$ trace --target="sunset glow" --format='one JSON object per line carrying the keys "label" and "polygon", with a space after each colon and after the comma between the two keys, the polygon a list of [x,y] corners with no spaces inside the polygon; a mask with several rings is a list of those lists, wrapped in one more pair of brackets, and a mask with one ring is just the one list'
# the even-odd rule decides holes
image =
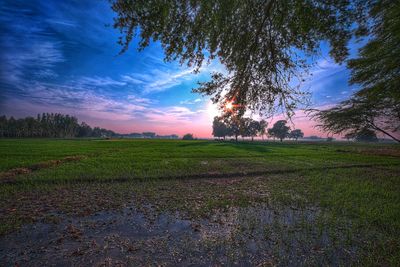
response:
{"label": "sunset glow", "polygon": [[[175,61],[164,63],[164,54],[160,43],[153,43],[141,53],[132,48],[122,55],[118,55],[121,48],[117,43],[118,33],[114,28],[102,26],[112,23],[114,15],[105,1],[87,1],[71,4],[55,1],[41,2],[40,6],[37,1],[26,1],[24,10],[32,10],[32,16],[26,16],[24,12],[10,1],[5,4],[9,12],[0,19],[3,26],[4,42],[0,42],[1,51],[8,51],[2,57],[3,66],[1,80],[2,89],[0,97],[0,112],[8,116],[21,117],[32,116],[44,112],[57,112],[73,115],[93,126],[99,126],[123,133],[146,131],[154,131],[161,134],[181,134],[185,131],[193,132],[197,137],[211,138],[211,126],[213,117],[221,114],[217,106],[211,103],[210,98],[191,93],[191,89],[196,88],[198,82],[209,81],[212,72],[226,72],[225,68],[217,59],[201,68],[199,73],[194,73],[192,69]],[[309,77],[303,85],[304,89],[311,91],[313,106],[322,106],[335,103],[348,97],[356,89],[347,83],[349,73],[345,66],[336,64],[331,60],[327,60],[328,46],[322,46],[321,57],[311,71],[314,75]],[[314,123],[309,118],[301,117],[298,121],[305,125],[304,133],[313,133],[317,131],[311,127]],[[235,106],[233,101],[228,101],[222,109],[232,110]],[[83,15],[81,10],[97,10]],[[59,10],[55,15],[53,10]]]}
{"label": "sunset glow", "polygon": [[225,109],[228,110],[232,110],[234,106],[233,107],[233,103],[230,101],[231,102],[227,102],[225,105]]}

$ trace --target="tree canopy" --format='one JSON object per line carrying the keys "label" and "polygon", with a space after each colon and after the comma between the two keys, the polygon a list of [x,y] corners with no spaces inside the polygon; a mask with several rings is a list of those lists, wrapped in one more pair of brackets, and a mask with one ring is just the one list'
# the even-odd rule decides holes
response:
{"label": "tree canopy", "polygon": [[238,136],[242,136],[243,138],[247,137],[251,137],[252,141],[254,140],[254,137],[261,135],[261,136],[265,134],[265,129],[267,124],[264,120],[258,121],[251,118],[246,118],[239,116],[234,116],[232,112],[229,114],[225,114],[225,116],[218,116],[214,117],[213,124],[213,136],[216,137],[221,138],[221,137],[225,139],[226,136],[235,136],[237,141]]}
{"label": "tree canopy", "polygon": [[289,138],[294,138],[292,139],[298,140],[298,138],[303,138],[304,136],[304,134],[301,129],[296,129],[292,130],[289,134]]}
{"label": "tree canopy", "polygon": [[221,137],[225,139],[225,137],[229,135],[229,130],[230,130],[228,126],[221,118],[222,117],[215,116],[213,122],[213,127],[212,125],[213,130],[212,135],[215,137],[221,138]]}
{"label": "tree canopy", "polygon": [[400,140],[393,135],[392,133],[400,130],[400,103],[396,104],[393,99],[388,98],[377,101],[374,98],[360,97],[355,96],[350,99],[342,102],[336,106],[332,108],[314,113],[314,117],[322,124],[317,125],[323,130],[335,134],[354,134],[365,128],[383,133],[384,134],[399,142]]}
{"label": "tree canopy", "polygon": [[378,139],[375,132],[367,128],[364,128],[359,131],[360,132],[355,133],[354,137],[356,141],[367,142],[377,142],[378,140]]}
{"label": "tree canopy", "polygon": [[189,133],[185,134],[182,138],[182,140],[194,140],[194,138],[193,134]]}
{"label": "tree canopy", "polygon": [[287,121],[285,120],[279,120],[274,124],[272,128],[268,129],[268,133],[270,136],[278,138],[281,141],[287,137],[289,136],[289,131],[290,129],[291,128],[286,125]]}
{"label": "tree canopy", "polygon": [[205,60],[209,61],[217,57],[226,68],[227,73],[213,73],[211,81],[202,83],[193,91],[212,96],[214,102],[234,101],[239,105],[263,113],[272,114],[276,107],[284,109],[289,116],[304,96],[297,88],[302,79],[300,73],[309,66],[305,56],[318,54],[320,42],[324,40],[328,42],[331,48],[330,55],[338,62],[342,62],[348,55],[347,42],[355,35],[365,33],[366,15],[374,0],[334,0],[326,1],[312,0],[308,1],[300,0],[251,0],[247,1],[237,0],[173,0],[169,1],[157,0],[110,0],[116,15],[114,27],[120,30],[122,34],[119,41],[122,46],[122,52],[128,49],[129,44],[138,36],[139,50],[145,49],[152,41],[159,41],[164,49],[166,61],[177,60],[199,70]]}
{"label": "tree canopy", "polygon": [[5,116],[0,116],[0,137],[51,137],[60,138],[83,137],[109,137],[117,135],[113,131],[97,127],[92,128],[83,121],[80,125],[77,118],[73,116],[56,113],[44,113],[42,114],[38,114],[36,118],[30,117],[16,119],[13,117],[8,118]]}
{"label": "tree canopy", "polygon": [[384,100],[388,98],[393,100],[398,106],[400,102],[400,18],[400,5],[399,1],[387,0],[380,0],[373,7],[371,11],[371,16],[374,20],[374,24],[371,31],[372,37],[366,45],[360,49],[358,58],[348,60],[348,66],[351,71],[351,75],[350,84],[357,84],[361,86],[361,90],[356,93],[356,97],[366,97],[371,100],[377,101]]}
{"label": "tree canopy", "polygon": [[340,103],[334,107],[327,110],[317,111],[314,116],[321,122],[320,127],[324,130],[339,134],[342,133],[352,136],[361,131],[366,129],[383,133],[400,143],[400,139],[394,135],[400,130],[400,18],[400,1],[380,0],[375,3],[372,8],[370,14],[373,20],[371,30],[371,38],[365,46],[361,48],[358,58],[348,60],[348,66],[351,71],[350,83],[361,86],[360,90],[349,99]]}

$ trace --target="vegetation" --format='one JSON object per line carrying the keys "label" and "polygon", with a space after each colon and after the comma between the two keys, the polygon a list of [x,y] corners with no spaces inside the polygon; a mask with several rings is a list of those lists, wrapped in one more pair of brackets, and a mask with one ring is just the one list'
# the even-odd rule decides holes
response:
{"label": "vegetation", "polygon": [[92,128],[84,122],[79,125],[77,117],[66,115],[55,113],[56,114],[43,113],[42,115],[38,114],[36,118],[28,117],[21,119],[15,119],[11,116],[8,120],[6,116],[0,116],[0,137],[47,137],[60,138],[83,137],[109,137],[117,135],[112,131],[97,127]]}
{"label": "vegetation", "polygon": [[[348,67],[352,70],[350,82],[362,86],[360,90],[349,99],[328,110],[316,111],[314,118],[320,120],[322,129],[332,133],[353,135],[365,128],[386,134],[396,141],[400,141],[393,133],[400,131],[400,99],[398,74],[400,70],[399,29],[400,6],[397,1],[386,0],[372,1],[346,1],[334,0],[329,2],[288,0],[280,1],[235,1],[231,2],[199,0],[193,1],[171,1],[167,3],[157,0],[142,2],[136,2],[121,0],[111,0],[112,6],[117,15],[114,26],[122,32],[120,43],[125,51],[137,34],[139,38],[139,49],[144,49],[152,41],[161,41],[167,60],[179,60],[199,70],[205,58],[212,60],[217,56],[227,69],[227,73],[213,73],[211,81],[203,83],[193,91],[212,96],[214,101],[222,104],[233,102],[240,107],[240,118],[246,109],[250,109],[273,115],[277,108],[284,108],[290,117],[305,95],[297,90],[299,84],[302,80],[300,73],[308,67],[307,59],[318,52],[321,41],[325,40],[329,42],[331,49],[330,53],[337,63],[346,60],[348,53],[347,43],[353,37],[369,36],[367,44],[361,48],[358,58],[348,60]],[[236,139],[240,135],[248,135],[249,133],[239,131],[241,121],[236,118],[231,118],[232,132]],[[225,137],[219,131],[215,136]]]}
{"label": "vegetation", "polygon": [[287,121],[285,120],[279,120],[274,124],[272,128],[268,129],[268,134],[273,137],[276,138],[280,139],[280,141],[281,141],[289,136],[289,131],[290,129],[291,128],[286,125]]}
{"label": "vegetation", "polygon": [[226,115],[222,116],[218,116],[214,117],[213,124],[213,136],[225,139],[226,136],[235,136],[237,142],[238,135],[243,137],[243,138],[247,137],[251,137],[252,142],[254,139],[254,137],[265,134],[265,128],[267,127],[267,123],[263,120],[259,121],[254,120],[250,118],[245,118],[237,116]]}
{"label": "vegetation", "polygon": [[[216,137],[225,139],[228,136],[235,136],[237,142],[238,135],[243,137],[241,138],[250,137],[253,142],[255,136],[256,137],[260,135],[263,139],[266,132],[266,128],[268,125],[265,120],[257,121],[250,118],[246,118],[238,116],[233,115],[233,113],[225,113],[225,115],[219,117],[219,116],[214,117],[213,124],[213,136]],[[297,140],[304,137],[304,133],[299,129],[295,129],[290,132],[290,127],[287,126],[285,120],[280,120],[275,123],[272,128],[268,129],[268,135],[271,137],[280,139],[281,141],[286,138],[291,138]]]}
{"label": "vegetation", "polygon": [[363,129],[355,134],[354,138],[356,139],[354,140],[365,142],[374,142],[378,141],[378,139],[374,131],[372,131],[366,128]]}
{"label": "vegetation", "polygon": [[182,140],[194,140],[194,138],[193,134],[189,133],[185,134],[182,138]]}
{"label": "vegetation", "polygon": [[322,129],[336,133],[341,133],[353,135],[366,128],[375,132],[380,132],[399,142],[400,139],[395,136],[396,132],[400,131],[400,82],[399,78],[400,68],[400,49],[398,44],[400,43],[400,20],[398,19],[400,12],[400,6],[397,1],[385,0],[379,0],[373,7],[370,12],[373,24],[371,28],[371,37],[366,45],[360,49],[359,57],[348,61],[348,66],[351,71],[350,83],[358,85],[362,88],[348,100],[342,102],[333,108],[326,110],[318,111],[315,117],[320,120]]}
{"label": "vegetation", "polygon": [[379,132],[385,134],[400,143],[400,140],[394,136],[393,132],[397,132],[400,128],[400,113],[396,113],[394,106],[391,106],[390,103],[385,103],[385,107],[378,104],[373,101],[365,100],[357,98],[353,98],[345,101],[330,109],[314,112],[312,116],[322,124],[317,125],[324,131],[336,134],[343,134],[355,135],[363,129],[369,129],[370,131]]}
{"label": "vegetation", "polygon": [[[63,260],[69,263],[79,260],[103,260],[96,255],[113,254],[112,259],[142,265],[173,262],[178,257],[185,263],[194,262],[202,264],[245,262],[251,265],[266,261],[289,266],[293,261],[315,265],[374,265],[397,266],[400,262],[400,205],[398,175],[400,168],[400,147],[396,144],[364,144],[341,142],[291,143],[269,142],[229,142],[162,140],[87,140],[1,139],[0,144],[0,227],[2,235],[6,234],[7,242],[1,242],[2,263],[25,263],[16,251],[27,254],[31,264],[40,265],[42,258]],[[23,236],[23,246],[2,246],[17,241],[19,236]],[[21,226],[36,222],[33,227],[21,228],[22,234],[12,233]],[[135,237],[135,226],[147,222]],[[167,220],[168,228],[153,228]],[[131,218],[139,218],[132,225]]]}
{"label": "vegetation", "polygon": [[296,129],[292,130],[289,134],[289,138],[292,138],[296,140],[297,142],[298,138],[303,138],[304,136],[304,134],[301,129]]}
{"label": "vegetation", "polygon": [[[112,6],[117,15],[114,26],[122,32],[120,43],[123,47],[122,51],[127,50],[130,43],[138,36],[140,50],[148,46],[151,41],[159,41],[164,49],[166,60],[179,60],[199,69],[205,58],[211,59],[218,57],[227,69],[227,74],[214,73],[210,82],[203,83],[194,91],[213,96],[213,100],[217,102],[234,101],[243,107],[272,114],[276,103],[291,112],[304,95],[296,89],[302,78],[300,74],[308,66],[305,55],[314,55],[318,53],[320,41],[327,40],[331,48],[330,55],[338,62],[342,62],[348,54],[347,42],[354,36],[359,36],[366,33],[365,27],[370,8],[374,6],[375,1],[354,0],[350,1],[335,0],[326,2],[316,1],[287,0],[281,1],[272,0],[264,1],[210,1],[206,0],[186,1],[175,0],[166,2],[158,0],[139,1],[111,0]],[[226,89],[228,94],[221,95]]]}

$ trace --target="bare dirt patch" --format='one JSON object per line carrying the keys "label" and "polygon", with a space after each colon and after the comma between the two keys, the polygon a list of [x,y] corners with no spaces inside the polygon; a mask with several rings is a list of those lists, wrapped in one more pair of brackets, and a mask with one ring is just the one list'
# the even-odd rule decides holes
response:
{"label": "bare dirt patch", "polygon": [[0,183],[11,183],[15,181],[15,177],[19,175],[26,174],[43,169],[54,167],[64,163],[79,161],[86,158],[85,156],[69,156],[61,159],[55,160],[50,160],[34,164],[28,167],[14,168],[7,171],[1,172],[0,173]]}
{"label": "bare dirt patch", "polygon": [[233,178],[231,179],[227,178],[225,179],[221,178],[223,179],[206,180],[204,180],[204,182],[215,185],[232,185],[238,183],[240,183],[245,178]]}

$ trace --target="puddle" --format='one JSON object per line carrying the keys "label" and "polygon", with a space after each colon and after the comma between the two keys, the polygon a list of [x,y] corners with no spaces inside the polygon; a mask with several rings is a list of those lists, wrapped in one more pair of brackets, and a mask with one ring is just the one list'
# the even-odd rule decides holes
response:
{"label": "puddle", "polygon": [[50,224],[42,222],[25,226],[19,231],[0,238],[0,265],[9,266],[17,264],[21,266],[110,266],[151,265],[166,265],[170,266],[183,265],[207,266],[212,265],[290,265],[294,266],[315,265],[342,265],[348,263],[355,255],[355,250],[344,249],[342,244],[335,242],[328,233],[315,225],[321,210],[315,209],[298,210],[292,209],[275,210],[262,206],[234,208],[214,212],[208,219],[194,220],[183,219],[179,214],[157,213],[149,207],[140,210],[130,207],[118,212],[102,212],[91,216],[75,218],[64,217],[59,224]]}

